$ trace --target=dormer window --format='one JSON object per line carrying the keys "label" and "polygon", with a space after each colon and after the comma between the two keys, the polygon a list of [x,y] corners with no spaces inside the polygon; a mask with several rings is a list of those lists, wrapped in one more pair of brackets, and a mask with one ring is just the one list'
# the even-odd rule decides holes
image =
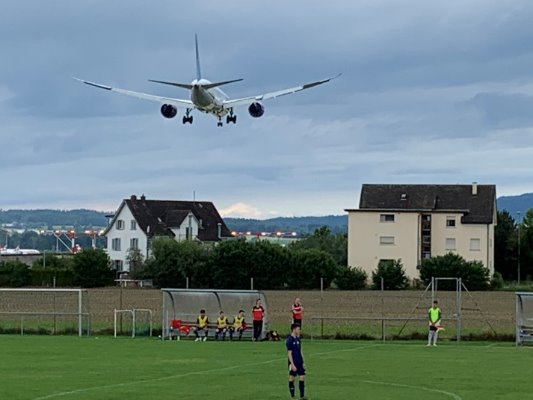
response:
{"label": "dormer window", "polygon": [[407,195],[406,193],[402,193],[401,195],[401,199],[402,201],[406,201],[407,199]]}

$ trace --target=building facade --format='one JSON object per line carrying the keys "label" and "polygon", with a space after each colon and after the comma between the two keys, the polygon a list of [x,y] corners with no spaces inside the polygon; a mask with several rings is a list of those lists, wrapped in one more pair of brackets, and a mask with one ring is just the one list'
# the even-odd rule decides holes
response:
{"label": "building facade", "polygon": [[190,240],[196,240],[204,242],[216,242],[226,238],[231,237],[231,233],[212,202],[200,201],[184,201],[150,200],[143,195],[139,198],[133,194],[129,199],[124,199],[115,213],[111,218],[110,222],[104,233],[107,239],[107,252],[116,269],[122,271],[129,271],[128,256],[131,250],[139,250],[145,259],[150,256],[151,241],[155,237],[162,236],[171,237],[177,241]]}
{"label": "building facade", "polygon": [[348,264],[352,267],[362,267],[370,276],[381,260],[401,260],[409,278],[419,278],[418,269],[423,259],[446,254],[450,252],[458,254],[468,261],[481,261],[493,274],[494,270],[494,227],[496,223],[496,189],[494,185],[479,185],[475,183],[470,185],[363,185],[358,209],[347,209],[348,215]]}

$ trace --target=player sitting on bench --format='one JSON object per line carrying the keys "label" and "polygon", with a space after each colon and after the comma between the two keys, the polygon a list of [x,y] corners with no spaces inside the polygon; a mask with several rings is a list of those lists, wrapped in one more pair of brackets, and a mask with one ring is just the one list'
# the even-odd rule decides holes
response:
{"label": "player sitting on bench", "polygon": [[228,330],[228,318],[225,316],[223,311],[220,311],[220,315],[217,319],[217,326],[215,330],[215,339],[219,341],[219,335],[223,336],[222,337],[222,341],[224,341]]}
{"label": "player sitting on bench", "polygon": [[241,340],[242,338],[243,333],[246,328],[246,326],[244,316],[244,310],[240,309],[238,314],[234,318],[233,325],[230,329],[230,340],[233,340],[233,336],[234,332],[238,332],[238,340]]}

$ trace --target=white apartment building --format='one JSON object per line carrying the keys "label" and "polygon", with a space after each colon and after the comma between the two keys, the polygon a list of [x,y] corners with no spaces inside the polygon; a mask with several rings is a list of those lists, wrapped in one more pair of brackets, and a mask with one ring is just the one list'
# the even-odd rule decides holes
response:
{"label": "white apartment building", "polygon": [[361,267],[370,275],[376,269],[380,260],[401,260],[409,278],[419,278],[418,268],[424,258],[442,255],[452,252],[460,255],[468,261],[480,261],[494,273],[494,227],[496,223],[496,187],[492,185],[480,185],[474,183],[470,185],[390,185],[368,184],[363,185],[358,209],[347,209],[348,215],[348,264],[352,267]]}
{"label": "white apartment building", "polygon": [[117,270],[124,271],[130,271],[127,259],[130,249],[139,249],[146,259],[150,254],[151,240],[157,236],[173,237],[176,241],[189,240],[198,240],[204,242],[215,242],[232,235],[212,202],[200,201],[185,201],[149,200],[143,195],[139,198],[133,194],[129,199],[124,199],[110,221],[104,233],[107,238],[107,251]]}

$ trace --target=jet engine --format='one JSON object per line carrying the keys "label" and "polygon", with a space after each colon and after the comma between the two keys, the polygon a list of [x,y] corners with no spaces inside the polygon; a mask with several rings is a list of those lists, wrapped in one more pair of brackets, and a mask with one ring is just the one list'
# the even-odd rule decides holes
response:
{"label": "jet engine", "polygon": [[257,118],[261,117],[264,113],[265,110],[263,105],[257,102],[255,102],[251,104],[248,109],[249,113],[252,117]]}
{"label": "jet engine", "polygon": [[177,109],[174,105],[168,104],[163,104],[161,107],[161,113],[164,117],[169,119],[174,118],[177,114]]}

